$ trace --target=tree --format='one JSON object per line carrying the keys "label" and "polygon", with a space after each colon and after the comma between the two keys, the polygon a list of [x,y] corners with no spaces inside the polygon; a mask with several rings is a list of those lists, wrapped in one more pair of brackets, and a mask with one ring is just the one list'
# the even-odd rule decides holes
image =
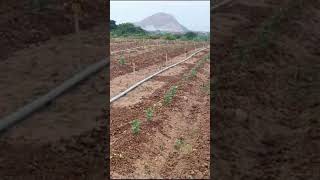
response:
{"label": "tree", "polygon": [[184,36],[189,40],[191,40],[197,37],[197,34],[193,32],[187,32]]}
{"label": "tree", "polygon": [[147,35],[147,32],[141,28],[140,27],[136,27],[134,24],[130,23],[124,23],[117,25],[116,29],[113,30],[115,31],[113,31],[115,35],[120,36],[137,35]]}
{"label": "tree", "polygon": [[117,28],[116,21],[112,20],[110,20],[110,30],[113,30]]}

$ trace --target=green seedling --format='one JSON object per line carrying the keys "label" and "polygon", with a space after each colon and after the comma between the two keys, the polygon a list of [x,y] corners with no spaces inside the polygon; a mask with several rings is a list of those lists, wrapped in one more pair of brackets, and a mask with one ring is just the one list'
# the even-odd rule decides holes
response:
{"label": "green seedling", "polygon": [[180,139],[177,139],[174,145],[174,148],[177,150],[179,150],[182,146],[184,144],[184,140],[182,138],[178,138]]}
{"label": "green seedling", "polygon": [[122,55],[119,60],[119,64],[121,65],[125,65],[126,64],[125,59]]}
{"label": "green seedling", "polygon": [[166,94],[165,93],[164,100],[164,104],[167,105],[171,103],[173,98],[176,93],[178,86],[172,86]]}
{"label": "green seedling", "polygon": [[147,120],[150,121],[152,120],[153,114],[154,111],[152,107],[150,107],[146,110],[145,111]]}
{"label": "green seedling", "polygon": [[131,125],[132,127],[131,128],[134,134],[138,134],[140,130],[140,126],[141,122],[137,119],[136,119],[132,121]]}
{"label": "green seedling", "polygon": [[197,68],[193,68],[191,71],[191,77],[195,77],[197,72],[196,69]]}

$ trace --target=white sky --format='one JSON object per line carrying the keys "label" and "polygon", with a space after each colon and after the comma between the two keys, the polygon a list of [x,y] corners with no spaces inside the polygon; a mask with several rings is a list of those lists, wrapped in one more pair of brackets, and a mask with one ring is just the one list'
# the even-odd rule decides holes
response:
{"label": "white sky", "polygon": [[181,24],[190,30],[197,31],[210,31],[210,1],[110,1],[110,18],[116,21],[117,24],[127,22],[136,22],[140,21],[145,18],[156,13],[161,12],[167,13],[173,15],[178,21]]}

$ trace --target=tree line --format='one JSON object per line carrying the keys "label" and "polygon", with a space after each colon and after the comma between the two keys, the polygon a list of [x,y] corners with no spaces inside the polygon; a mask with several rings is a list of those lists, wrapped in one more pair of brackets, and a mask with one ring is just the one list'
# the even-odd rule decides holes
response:
{"label": "tree line", "polygon": [[201,41],[205,41],[209,40],[209,33],[208,35],[195,33],[196,32],[187,32],[183,34],[178,34],[159,32],[150,32],[146,31],[140,27],[133,25],[135,24],[129,23],[122,23],[118,25],[117,26],[116,21],[112,20],[110,20],[110,31],[111,37],[133,37],[138,38],[155,39],[176,40],[188,40]]}

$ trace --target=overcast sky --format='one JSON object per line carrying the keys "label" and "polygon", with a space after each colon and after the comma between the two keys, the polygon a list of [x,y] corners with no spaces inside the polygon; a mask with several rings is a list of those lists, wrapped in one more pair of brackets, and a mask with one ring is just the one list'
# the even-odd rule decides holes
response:
{"label": "overcast sky", "polygon": [[156,13],[161,12],[167,13],[173,15],[178,21],[181,24],[190,30],[197,31],[210,31],[210,1],[110,1],[110,18],[118,23],[116,24],[127,22],[136,22],[140,21],[145,18]]}

